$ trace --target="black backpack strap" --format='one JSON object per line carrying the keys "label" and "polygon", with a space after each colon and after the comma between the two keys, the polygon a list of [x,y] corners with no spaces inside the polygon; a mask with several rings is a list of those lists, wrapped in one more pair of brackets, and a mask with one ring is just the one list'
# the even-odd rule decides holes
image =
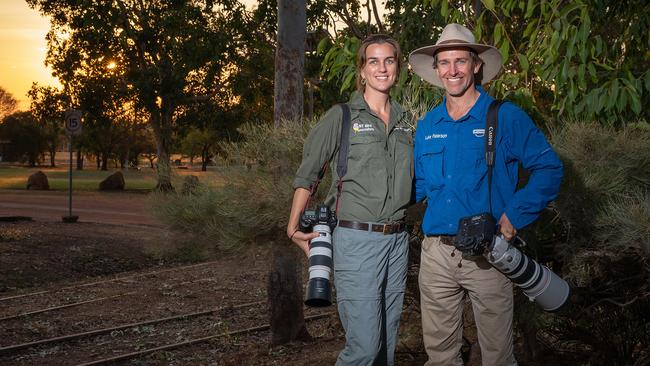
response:
{"label": "black backpack strap", "polygon": [[338,213],[340,198],[342,191],[343,178],[347,172],[348,163],[349,143],[351,116],[350,108],[346,103],[342,103],[341,108],[343,113],[342,118],[342,127],[339,145],[339,154],[337,164],[337,171],[338,179],[337,186],[336,209],[336,215],[338,218]]}
{"label": "black backpack strap", "polygon": [[340,104],[343,113],[342,118],[342,127],[339,146],[339,153],[337,165],[337,174],[340,180],[347,172],[348,161],[349,145],[350,126],[351,120],[351,114],[349,106],[345,103]]}
{"label": "black backpack strap", "polygon": [[485,140],[485,158],[488,171],[488,185],[489,197],[488,195],[490,212],[492,213],[491,187],[492,183],[492,172],[495,160],[496,141],[498,122],[498,113],[500,106],[505,102],[502,100],[495,100],[490,104],[487,115],[485,134],[486,139]]}
{"label": "black backpack strap", "polygon": [[[339,154],[337,162],[337,174],[339,178],[337,182],[336,214],[338,211],[339,200],[342,189],[342,179],[347,172],[349,147],[349,141],[351,118],[351,114],[349,106],[345,103],[340,104],[342,111],[342,119],[341,132],[338,149],[339,149]],[[309,202],[316,192],[319,184],[326,172],[329,162],[333,159],[333,154],[323,165],[318,174],[316,182],[310,187],[310,193],[309,198],[303,210],[309,205]]]}

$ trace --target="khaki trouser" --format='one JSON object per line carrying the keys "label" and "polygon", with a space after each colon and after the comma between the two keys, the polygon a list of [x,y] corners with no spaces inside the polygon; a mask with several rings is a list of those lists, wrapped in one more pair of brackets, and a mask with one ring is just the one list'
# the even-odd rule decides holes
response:
{"label": "khaki trouser", "polygon": [[481,257],[475,260],[461,259],[461,253],[452,246],[441,243],[439,237],[431,237],[423,239],[419,277],[424,345],[429,358],[425,365],[463,365],[460,353],[462,343],[462,302],[466,291],[471,300],[478,334],[478,339],[481,350],[482,362],[483,366],[503,366],[517,365],[513,353],[512,319],[513,315],[513,291],[511,282]]}

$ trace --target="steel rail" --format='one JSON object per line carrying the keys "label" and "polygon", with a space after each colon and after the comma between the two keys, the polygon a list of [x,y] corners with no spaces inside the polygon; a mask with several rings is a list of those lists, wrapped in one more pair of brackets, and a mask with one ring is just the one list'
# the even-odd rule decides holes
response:
{"label": "steel rail", "polygon": [[[79,364],[76,366],[85,366],[100,365],[134,358],[159,351],[168,350],[196,344],[222,337],[268,330],[270,327],[269,323],[264,325],[222,333],[215,335],[193,339],[181,342],[152,348],[111,357],[97,360],[85,363]],[[334,312],[328,312],[328,313],[313,315],[314,316],[305,317],[305,321],[311,321],[327,317],[336,313]]]}
{"label": "steel rail", "polygon": [[125,276],[117,277],[110,279],[68,286],[52,290],[45,290],[32,292],[0,298],[0,301],[3,301],[32,296],[33,296],[65,290],[83,287],[91,286],[104,283],[108,283],[126,279],[154,275],[169,272],[205,266],[220,262],[218,261],[213,261],[207,262],[186,266],[182,266],[164,269],[162,270],[143,273],[138,273]]}
{"label": "steel rail", "polygon": [[86,304],[107,300],[130,295],[134,294],[136,292],[129,292],[127,293],[119,294],[111,296],[89,300],[73,303],[56,306],[32,311],[18,314],[11,316],[0,318],[0,321],[3,321],[22,317],[34,315],[56,310],[79,306]]}
{"label": "steel rail", "polygon": [[4,347],[0,347],[0,354],[9,354],[15,351],[33,347],[52,343],[63,342],[81,338],[99,335],[138,326],[150,325],[175,320],[196,317],[213,313],[227,309],[236,309],[266,303],[266,301],[258,301],[243,304],[223,306],[209,310],[184,314],[162,318],[139,322],[126,324],[108,328],[104,328],[68,335],[61,336],[9,346]]}

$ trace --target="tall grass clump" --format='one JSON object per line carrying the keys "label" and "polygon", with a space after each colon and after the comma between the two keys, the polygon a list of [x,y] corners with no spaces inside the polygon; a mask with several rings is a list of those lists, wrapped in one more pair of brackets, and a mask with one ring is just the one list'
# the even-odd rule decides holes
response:
{"label": "tall grass clump", "polygon": [[572,285],[571,313],[550,317],[546,315],[538,317],[546,320],[540,326],[544,331],[554,333],[559,345],[564,341],[577,342],[581,345],[574,355],[579,354],[591,364],[604,364],[631,365],[644,364],[650,360],[650,261],[650,130],[647,123],[632,124],[620,129],[605,127],[595,123],[568,123],[562,128],[552,132],[551,142],[565,164],[565,174],[559,197],[547,213],[552,213],[534,225],[540,237],[549,238],[556,250],[554,261],[560,264],[560,272]]}
{"label": "tall grass clump", "polygon": [[238,129],[242,140],[224,143],[218,148],[228,154],[222,158],[229,164],[224,170],[224,184],[214,185],[203,183],[195,184],[193,189],[170,194],[158,195],[154,201],[154,213],[176,233],[180,241],[179,250],[200,253],[199,257],[209,257],[221,254],[237,252],[255,243],[263,243],[277,240],[284,232],[293,194],[292,184],[295,172],[302,158],[302,146],[309,130],[316,121],[285,121],[279,128],[269,124],[244,124]]}

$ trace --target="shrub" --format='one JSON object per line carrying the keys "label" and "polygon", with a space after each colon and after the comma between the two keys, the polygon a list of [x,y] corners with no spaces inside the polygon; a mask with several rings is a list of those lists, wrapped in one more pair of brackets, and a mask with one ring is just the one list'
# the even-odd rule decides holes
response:
{"label": "shrub", "polygon": [[632,364],[650,355],[645,347],[649,342],[650,330],[647,326],[650,306],[650,176],[650,130],[645,123],[631,125],[619,130],[586,123],[570,123],[552,135],[552,143],[565,162],[565,175],[560,196],[551,209],[553,215],[535,224],[542,237],[552,238],[556,247],[561,249],[553,260],[563,265],[561,274],[573,284],[572,313],[550,318],[540,327],[557,334],[560,340],[577,341],[583,345],[584,356],[596,365],[605,360],[614,364]]}
{"label": "shrub", "polygon": [[239,132],[242,137],[241,141],[225,143],[221,146],[221,150],[227,152],[226,160],[229,164],[224,173],[228,175],[227,184],[217,187],[202,185],[194,188],[192,194],[178,194],[158,195],[154,201],[154,213],[174,231],[183,234],[185,245],[203,248],[205,253],[228,252],[236,252],[256,242],[273,241],[283,234],[293,194],[292,184],[294,175],[302,157],[302,146],[308,132],[316,121],[285,121],[279,128],[269,124],[246,124],[240,127]]}

